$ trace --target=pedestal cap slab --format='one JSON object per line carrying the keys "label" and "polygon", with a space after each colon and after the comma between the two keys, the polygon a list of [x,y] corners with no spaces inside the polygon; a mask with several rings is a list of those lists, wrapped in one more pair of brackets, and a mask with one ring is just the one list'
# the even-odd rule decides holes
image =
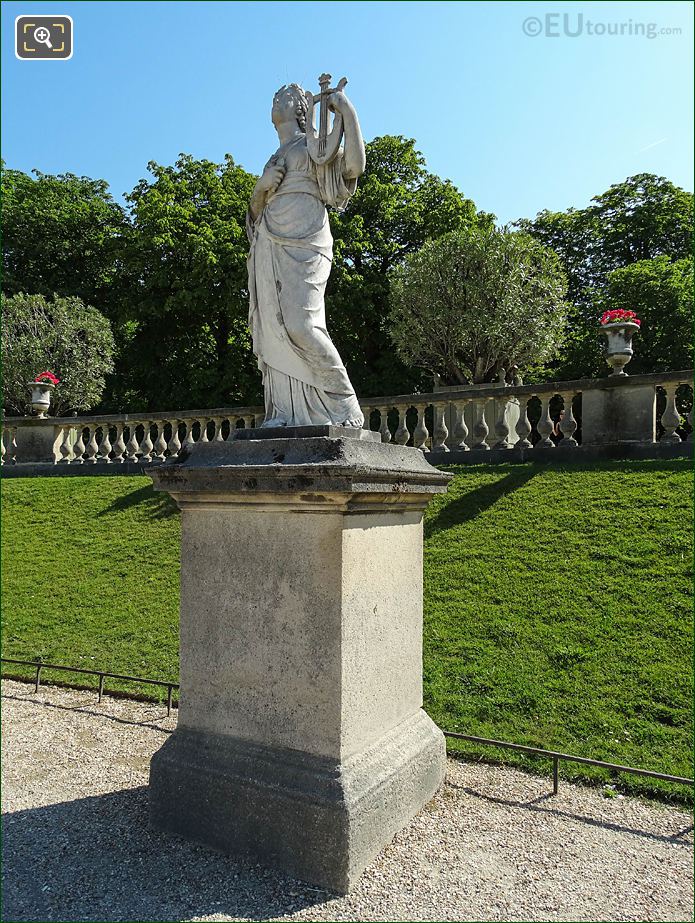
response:
{"label": "pedestal cap slab", "polygon": [[337,426],[241,430],[232,433],[227,441],[199,443],[184,448],[174,462],[164,464],[149,472],[156,489],[168,491],[180,505],[195,502],[220,503],[224,494],[229,502],[258,504],[278,502],[294,502],[309,507],[326,506],[353,509],[393,504],[424,508],[433,495],[443,492],[452,476],[431,466],[420,450],[381,442],[377,433]]}

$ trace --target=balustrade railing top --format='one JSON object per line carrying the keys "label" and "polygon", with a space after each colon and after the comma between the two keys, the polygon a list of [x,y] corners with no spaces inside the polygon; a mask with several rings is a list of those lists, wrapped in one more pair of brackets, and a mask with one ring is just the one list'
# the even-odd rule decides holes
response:
{"label": "balustrade railing top", "polygon": [[688,384],[693,382],[694,370],[682,370],[629,376],[613,376],[602,379],[581,379],[565,381],[552,381],[533,384],[512,385],[508,384],[484,391],[475,386],[457,386],[432,392],[394,395],[360,399],[361,406],[379,407],[388,404],[395,406],[409,401],[413,404],[431,404],[464,399],[493,400],[506,395],[539,395],[545,393],[559,394],[571,390],[577,393],[593,390],[601,390],[617,388],[633,388],[638,385],[651,385],[655,387],[669,383]]}
{"label": "balustrade railing top", "polygon": [[4,425],[16,424],[27,425],[41,425],[49,421],[54,424],[87,425],[91,423],[124,423],[133,422],[184,419],[218,418],[227,419],[234,418],[238,419],[247,418],[263,417],[264,409],[260,406],[235,406],[231,407],[164,411],[147,411],[106,414],[84,414],[61,417],[48,417],[41,419],[37,417],[17,416],[6,416],[3,420]]}

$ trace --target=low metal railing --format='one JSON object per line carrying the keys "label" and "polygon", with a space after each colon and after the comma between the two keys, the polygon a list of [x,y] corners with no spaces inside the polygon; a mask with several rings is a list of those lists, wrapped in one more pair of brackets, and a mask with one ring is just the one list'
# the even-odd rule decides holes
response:
{"label": "low metal railing", "polygon": [[649,770],[612,763],[524,745],[444,730],[443,734],[447,737],[494,747],[509,749],[551,759],[553,768],[553,794],[557,794],[559,786],[559,761],[571,762],[603,768],[616,772],[624,772],[689,786],[695,785],[695,780]]}
{"label": "low metal railing", "polygon": [[[99,677],[98,696],[98,702],[101,702],[105,689],[105,680],[109,678],[167,688],[167,716],[171,715],[173,700],[173,690],[180,688],[178,683],[156,680],[134,676],[84,668],[79,668],[39,661],[32,661],[1,657],[0,662],[34,667],[36,671],[34,682],[35,692],[39,692],[42,670],[48,669],[73,673],[93,675]],[[23,679],[16,677],[11,677],[15,679]]]}
{"label": "low metal railing", "polygon": [[[684,777],[572,755],[556,751],[450,731],[443,730],[445,737],[475,743],[482,745],[519,751],[551,760],[553,769],[553,794],[558,794],[559,786],[559,765],[561,761],[593,766],[616,772],[623,772],[691,787],[695,786],[695,780]],[[105,679],[110,678],[167,688],[167,716],[171,715],[173,703],[173,690],[181,688],[178,683],[84,668],[79,668],[39,661],[0,657],[0,662],[33,667],[36,671],[34,682],[35,692],[40,688],[42,670],[47,669],[82,674],[93,675],[99,677],[98,702],[102,701]],[[22,677],[5,677],[25,682],[30,681]]]}

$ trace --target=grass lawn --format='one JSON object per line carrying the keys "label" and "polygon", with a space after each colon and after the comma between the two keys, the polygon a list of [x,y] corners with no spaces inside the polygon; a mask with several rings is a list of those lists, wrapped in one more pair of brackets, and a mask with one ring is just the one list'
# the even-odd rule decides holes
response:
{"label": "grass lawn", "polygon": [[[456,475],[447,494],[431,503],[425,526],[425,707],[445,729],[514,741],[692,777],[692,626],[691,589],[692,475],[689,460],[603,463],[554,467],[531,464],[451,469]],[[180,525],[177,511],[168,497],[154,493],[145,477],[11,479],[3,482],[2,593],[3,655],[134,673],[167,680],[177,678],[177,629]],[[505,752],[452,743],[452,748],[548,772],[548,763]],[[683,794],[684,789],[625,775],[619,787],[638,792]],[[560,768],[564,778],[608,779],[600,770],[567,764]]]}

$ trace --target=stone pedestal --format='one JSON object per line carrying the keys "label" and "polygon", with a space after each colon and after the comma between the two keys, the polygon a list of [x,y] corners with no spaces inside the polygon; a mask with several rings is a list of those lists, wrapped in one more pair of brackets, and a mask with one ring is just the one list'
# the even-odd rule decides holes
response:
{"label": "stone pedestal", "polygon": [[650,444],[656,442],[656,394],[654,384],[626,387],[609,387],[584,390],[582,394],[582,446],[626,443],[645,443]]}
{"label": "stone pedestal", "polygon": [[62,432],[62,428],[45,419],[34,418],[26,420],[21,426],[16,426],[15,437],[16,448],[15,455],[16,463],[55,463],[60,457],[60,448]]}
{"label": "stone pedestal", "polygon": [[178,728],[152,760],[150,782],[151,817],[156,827],[202,841],[225,851],[247,853],[290,874],[337,892],[346,892],[372,858],[433,795],[442,782],[445,764],[444,736],[422,710],[422,514],[431,496],[445,490],[449,476],[430,466],[419,450],[379,442],[379,434],[329,426],[292,429],[240,430],[227,442],[199,443],[184,452],[178,462],[150,472],[157,488],[171,493],[183,511],[180,627],[181,683]]}

